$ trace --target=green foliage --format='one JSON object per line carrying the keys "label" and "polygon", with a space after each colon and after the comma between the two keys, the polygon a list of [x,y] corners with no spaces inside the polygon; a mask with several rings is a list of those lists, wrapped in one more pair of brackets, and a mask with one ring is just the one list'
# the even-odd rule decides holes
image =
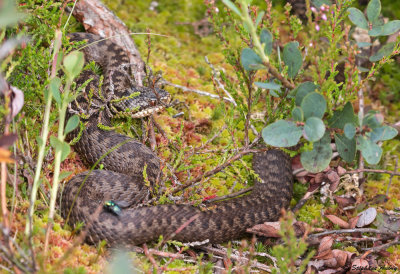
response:
{"label": "green foliage", "polygon": [[[330,39],[330,45],[326,56],[332,56],[324,62],[318,62],[320,71],[329,70],[330,74],[320,86],[310,81],[297,84],[295,88],[290,91],[290,96],[295,98],[296,107],[291,110],[292,117],[298,124],[289,121],[279,120],[265,127],[262,132],[263,139],[269,145],[283,147],[295,146],[300,140],[301,134],[308,141],[313,143],[313,149],[309,151],[303,151],[301,157],[302,164],[308,170],[314,172],[322,171],[329,165],[332,152],[330,145],[331,138],[329,132],[335,132],[339,129],[344,131],[344,135],[339,133],[334,134],[340,156],[348,162],[352,162],[356,157],[355,153],[358,149],[369,164],[378,164],[382,154],[377,142],[393,138],[397,135],[396,130],[388,126],[382,127],[382,121],[375,120],[379,115],[375,113],[366,115],[362,123],[359,122],[350,102],[345,87],[342,83],[336,83],[334,77],[338,74],[335,70],[336,64],[329,68],[326,64],[331,64],[340,56],[336,46],[342,36],[341,28],[338,23],[344,20],[346,14],[342,13],[340,9],[347,9],[349,20],[359,27],[368,30],[370,36],[387,36],[400,29],[400,20],[391,21],[385,24],[380,24],[379,17],[381,9],[380,0],[371,0],[367,9],[368,20],[360,10],[352,7],[347,8],[349,1],[341,0],[336,7],[331,7],[331,14],[323,14],[335,23],[328,25],[322,34]],[[283,70],[280,65],[275,67],[271,61],[274,57],[269,46],[272,42],[272,37],[267,29],[262,29],[259,36],[256,31],[258,24],[254,24],[249,18],[246,2],[242,0],[237,3],[240,9],[230,1],[223,2],[241,18],[245,28],[254,42],[253,48],[244,48],[241,53],[241,62],[244,68],[249,71],[254,71],[266,69],[270,71],[279,70],[280,78],[274,74],[278,79],[271,79],[266,82],[255,82],[256,86],[268,90],[271,95],[282,100],[288,100],[279,92],[284,85],[288,90],[290,81],[296,77],[300,71],[304,60],[297,41],[293,41],[286,44],[283,50],[282,59],[287,68]],[[375,55],[370,57],[370,62],[377,62],[381,60],[380,66],[392,56],[400,46],[396,42],[385,44]],[[330,111],[332,105],[340,108],[341,100],[344,104],[343,110]],[[295,24],[290,20],[289,24],[295,36],[297,32]],[[377,69],[372,67],[367,78]],[[367,47],[371,44],[362,44],[361,47]],[[370,31],[369,24],[373,27]],[[356,85],[358,89],[363,87]],[[324,113],[328,110],[328,116]],[[329,125],[327,130],[325,124]]]}
{"label": "green foliage", "polygon": [[289,78],[294,78],[298,73],[302,65],[302,56],[300,50],[298,49],[299,45],[299,44],[296,40],[295,42],[291,42],[285,45],[285,46],[283,50],[283,59],[284,63],[288,66],[288,74]]}
{"label": "green foliage", "polygon": [[273,269],[271,273],[303,273],[308,263],[314,254],[314,251],[309,252],[298,268],[294,262],[307,251],[307,245],[304,239],[298,239],[296,238],[294,229],[292,225],[294,221],[294,216],[290,211],[281,222],[281,227],[280,234],[284,243],[283,245],[277,245],[273,247],[271,253],[276,259],[277,268]]}

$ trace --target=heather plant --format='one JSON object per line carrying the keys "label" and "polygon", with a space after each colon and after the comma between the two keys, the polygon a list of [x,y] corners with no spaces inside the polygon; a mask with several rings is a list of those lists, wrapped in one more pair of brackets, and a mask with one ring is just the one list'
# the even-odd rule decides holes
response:
{"label": "heather plant", "polygon": [[[369,70],[355,65],[356,51],[364,47],[371,47],[372,43],[354,43],[349,40],[349,28],[344,20],[348,17],[357,27],[368,30],[368,35],[374,39],[392,34],[400,29],[399,19],[384,23],[380,16],[380,0],[372,0],[367,7],[367,20],[360,10],[350,7],[351,1],[339,0],[334,6],[321,5],[313,8],[317,22],[312,21],[311,12],[307,12],[309,24],[308,28],[316,30],[305,40],[303,46],[295,39],[300,27],[298,22],[288,17],[287,23],[290,27],[291,41],[286,43],[281,53],[280,45],[273,53],[273,29],[264,26],[265,12],[254,12],[254,19],[248,7],[252,1],[239,1],[235,4],[228,0],[223,0],[229,9],[239,17],[243,24],[243,31],[251,42],[248,47],[241,50],[240,58],[244,69],[253,77],[267,78],[267,81],[254,81],[255,86],[268,91],[268,95],[276,98],[282,104],[290,105],[291,112],[287,119],[278,119],[262,129],[262,136],[266,144],[278,147],[292,147],[301,142],[305,145],[301,153],[301,162],[306,171],[317,172],[324,170],[329,164],[332,156],[331,137],[334,136],[336,147],[342,159],[349,163],[354,162],[357,150],[369,164],[377,164],[383,152],[377,142],[393,139],[398,133],[394,128],[383,124],[383,117],[378,111],[370,111],[364,115],[362,107],[363,89],[365,85],[382,65],[390,61],[391,57],[398,53],[400,49],[399,42],[392,42],[385,45],[368,59],[373,64]],[[335,76],[339,73],[337,67],[344,51],[348,51],[344,72],[346,79],[343,83],[335,81]],[[356,98],[356,94],[361,101],[360,111],[356,114],[350,101]],[[325,45],[314,42],[323,38],[328,41]]]}

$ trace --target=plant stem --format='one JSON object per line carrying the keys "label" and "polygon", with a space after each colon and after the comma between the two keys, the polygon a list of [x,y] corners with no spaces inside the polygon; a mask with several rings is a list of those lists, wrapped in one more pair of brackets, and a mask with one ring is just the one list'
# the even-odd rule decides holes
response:
{"label": "plant stem", "polygon": [[[50,207],[46,232],[45,242],[44,249],[45,256],[47,252],[49,235],[52,229],[53,221],[55,210],[55,205],[59,184],[60,167],[62,160],[63,146],[58,146],[56,147],[54,167],[53,183],[50,195]],[[68,104],[70,88],[71,86],[71,81],[69,80],[66,84],[61,107],[59,110],[59,118],[58,135],[58,139],[60,143],[64,143],[65,136],[64,131],[65,118]]]}
{"label": "plant stem", "polygon": [[[25,234],[27,235],[31,232],[32,225],[31,221],[33,220],[34,205],[36,200],[38,189],[41,181],[39,181],[42,168],[45,151],[49,130],[49,122],[50,114],[52,99],[52,95],[49,89],[48,91],[44,116],[42,132],[41,137],[42,142],[39,146],[38,158],[36,167],[34,180],[32,189],[30,203],[25,230]],[[60,30],[56,30],[55,38],[52,62],[52,68],[50,80],[56,77],[58,53],[61,46],[61,40],[62,34]]]}

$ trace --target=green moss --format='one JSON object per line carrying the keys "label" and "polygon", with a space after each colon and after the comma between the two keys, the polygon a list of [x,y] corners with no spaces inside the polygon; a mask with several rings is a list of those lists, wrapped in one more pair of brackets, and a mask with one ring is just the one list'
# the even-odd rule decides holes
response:
{"label": "green moss", "polygon": [[299,211],[297,214],[297,218],[299,221],[303,221],[309,224],[313,224],[313,226],[320,226],[322,225],[322,221],[321,210],[324,206],[316,201],[315,199],[310,199]]}

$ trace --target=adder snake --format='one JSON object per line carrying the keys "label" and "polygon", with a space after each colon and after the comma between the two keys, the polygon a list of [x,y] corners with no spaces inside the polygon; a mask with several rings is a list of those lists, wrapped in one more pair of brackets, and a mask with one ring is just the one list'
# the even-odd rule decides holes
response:
{"label": "adder snake", "polygon": [[[128,57],[120,47],[108,40],[104,40],[83,48],[86,63],[94,61],[101,67],[104,77],[101,95],[95,92],[99,87],[99,75],[89,70],[82,72],[78,84],[92,77],[93,79],[76,101],[71,104],[70,115],[83,111],[86,115],[86,125],[74,149],[90,167],[104,154],[110,153],[99,162],[105,169],[82,173],[73,177],[66,185],[63,192],[61,208],[63,217],[67,217],[70,207],[72,210],[68,220],[72,225],[81,222],[89,223],[87,241],[94,243],[106,239],[109,245],[122,244],[131,244],[136,245],[158,239],[160,235],[184,242],[203,241],[207,240],[211,243],[223,242],[242,237],[247,229],[257,224],[278,219],[282,208],[287,208],[292,196],[292,172],[288,156],[281,151],[275,150],[254,154],[253,159],[253,168],[262,180],[255,183],[252,192],[248,195],[217,203],[208,211],[189,205],[170,204],[146,207],[137,206],[148,197],[148,190],[144,183],[143,170],[146,165],[147,179],[153,184],[160,172],[160,159],[145,145],[135,140],[111,130],[105,130],[98,126],[99,122],[106,126],[111,126],[110,119],[115,111],[121,111],[127,108],[139,107],[134,117],[144,116],[158,110],[160,101],[167,100],[169,94],[162,90],[137,86],[129,80]],[[103,205],[107,199],[126,205],[118,215],[101,207],[99,215],[94,212]],[[83,33],[70,34],[71,41],[87,40],[89,44],[99,40],[99,36]],[[114,99],[128,96],[133,92],[140,92],[139,96],[120,101]],[[79,133],[76,129],[69,137],[74,138]],[[120,147],[110,152],[113,147],[122,143]]]}

